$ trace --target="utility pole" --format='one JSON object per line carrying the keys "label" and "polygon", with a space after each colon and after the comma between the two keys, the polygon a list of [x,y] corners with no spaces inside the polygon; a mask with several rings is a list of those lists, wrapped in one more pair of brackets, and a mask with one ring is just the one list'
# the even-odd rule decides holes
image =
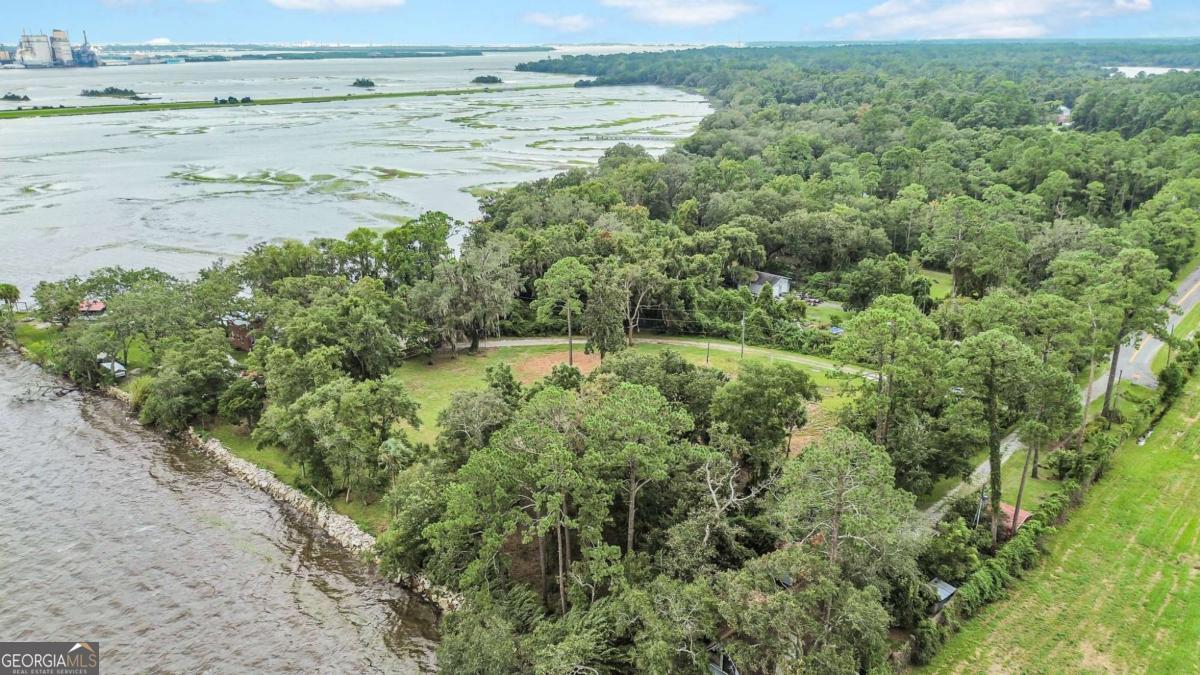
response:
{"label": "utility pole", "polygon": [[741,320],[741,345],[740,358],[744,359],[745,347],[746,321],[745,317],[745,313],[743,310]]}
{"label": "utility pole", "polygon": [[710,366],[711,342],[711,336],[706,334],[706,366]]}

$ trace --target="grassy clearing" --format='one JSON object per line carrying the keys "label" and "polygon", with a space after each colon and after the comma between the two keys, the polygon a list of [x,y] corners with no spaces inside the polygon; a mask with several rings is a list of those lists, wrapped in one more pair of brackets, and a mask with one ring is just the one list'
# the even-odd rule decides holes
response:
{"label": "grassy clearing", "polygon": [[[1061,486],[1061,482],[1052,478],[1052,473],[1045,465],[1049,456],[1049,452],[1042,452],[1040,456],[1042,467],[1039,471],[1040,478],[1027,477],[1021,507],[1025,511],[1034,511],[1045,497],[1055,492]],[[1001,473],[1002,500],[1010,504],[1015,504],[1028,449],[1021,449],[1013,454],[1003,465]]]}
{"label": "grassy clearing", "polygon": [[805,312],[805,319],[812,323],[825,327],[839,325],[843,323],[851,317],[852,313],[845,310],[839,305],[823,305],[825,304],[814,307],[808,307]]}
{"label": "grassy clearing", "polygon": [[354,101],[377,99],[467,95],[472,94],[552,89],[571,88],[574,84],[548,84],[504,87],[471,88],[401,92],[334,95],[323,96],[259,99],[248,103],[222,104],[211,101],[187,101],[33,109],[0,111],[0,119],[127,113],[194,109],[223,108]]}
{"label": "grassy clearing", "polygon": [[936,300],[949,297],[952,290],[952,281],[949,273],[926,269],[922,269],[921,274],[933,282],[930,292],[931,297]]}
{"label": "grassy clearing", "polygon": [[[567,362],[568,352],[566,346],[509,347],[482,350],[477,354],[460,353],[455,359],[447,354],[436,355],[433,366],[418,360],[408,362],[397,371],[413,398],[420,403],[421,428],[413,433],[414,439],[431,443],[437,436],[437,415],[448,406],[455,391],[483,388],[486,368],[496,363],[505,362],[512,366],[517,377],[527,384],[544,377],[555,364]],[[843,401],[839,394],[841,380],[821,368],[805,368],[821,389],[823,396],[822,407],[834,412]],[[641,343],[635,345],[635,350],[647,352],[675,351],[691,362],[701,365],[706,363],[706,350],[702,341],[694,346],[668,345]],[[739,353],[713,349],[707,356],[710,365],[732,375],[737,373],[740,362]],[[787,352],[748,347],[746,360],[769,360],[785,355],[796,356]],[[582,370],[589,371],[598,365],[598,358],[583,354],[583,340],[576,344],[575,361]],[[817,362],[823,361],[812,357]]]}
{"label": "grassy clearing", "polygon": [[1200,672],[1200,527],[1200,424],[1200,378],[1195,380],[1143,447],[1131,440],[1118,450],[1110,473],[1089,494],[1085,503],[1048,542],[1050,552],[1043,564],[1015,584],[1007,598],[983,610],[953,638],[926,671],[937,673],[999,672],[1144,672],[1167,673]]}
{"label": "grassy clearing", "polygon": [[[555,364],[567,362],[567,347],[555,345],[511,347],[483,350],[476,354],[460,353],[456,358],[446,354],[437,354],[432,365],[422,361],[408,361],[398,371],[409,392],[420,405],[421,428],[411,432],[415,440],[432,443],[437,437],[437,415],[448,406],[455,392],[485,387],[485,371],[491,365],[503,362],[510,364],[519,379],[527,385],[546,375]],[[238,456],[272,472],[283,482],[298,487],[303,483],[299,466],[291,462],[284,450],[276,447],[258,448],[243,428],[215,422],[204,429]],[[808,368],[825,398],[810,415],[815,432],[819,432],[826,422],[835,418],[836,410],[844,401],[839,394],[840,380],[823,370]],[[337,511],[351,517],[367,532],[377,533],[386,528],[389,514],[385,505],[378,501],[366,504],[335,499],[329,503]],[[705,364],[706,350],[701,346],[679,346],[641,343],[635,346],[635,350],[652,353],[671,349],[698,365]],[[732,375],[736,374],[741,361],[737,353],[713,350],[708,359],[712,366]],[[576,347],[575,361],[582,370],[589,371],[598,365],[597,357],[583,354],[582,341]],[[747,352],[746,360],[768,360],[777,355]]]}
{"label": "grassy clearing", "polygon": [[18,313],[18,318],[15,328],[15,338],[19,344],[42,359],[47,358],[55,344],[65,333],[54,327],[42,327],[35,323],[26,321]]}

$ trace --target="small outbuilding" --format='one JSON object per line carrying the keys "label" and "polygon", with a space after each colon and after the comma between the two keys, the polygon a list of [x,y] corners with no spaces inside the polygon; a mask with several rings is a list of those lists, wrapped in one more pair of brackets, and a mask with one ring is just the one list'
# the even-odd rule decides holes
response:
{"label": "small outbuilding", "polygon": [[97,363],[102,370],[107,370],[113,375],[114,379],[124,379],[127,375],[127,370],[125,366],[118,361],[114,357],[102,352],[97,355]]}
{"label": "small outbuilding", "polygon": [[100,316],[106,311],[107,307],[104,301],[97,299],[88,299],[79,303],[78,308],[80,316],[86,318],[92,318]]}
{"label": "small outbuilding", "polygon": [[788,277],[760,271],[756,271],[749,284],[748,284],[752,294],[756,297],[761,293],[764,287],[769,288],[773,297],[778,298],[791,293],[790,280]]}
{"label": "small outbuilding", "polygon": [[[999,506],[1000,510],[1000,521],[998,524],[1001,531],[1006,537],[1010,537],[1026,523],[1034,514],[1023,509],[1018,512],[1013,505],[1001,502]],[[1016,528],[1013,527],[1014,519],[1014,513],[1016,513]]]}
{"label": "small outbuilding", "polygon": [[947,603],[954,595],[958,591],[956,587],[936,577],[929,581],[937,596],[937,602],[934,608],[934,613],[936,614],[942,611]]}

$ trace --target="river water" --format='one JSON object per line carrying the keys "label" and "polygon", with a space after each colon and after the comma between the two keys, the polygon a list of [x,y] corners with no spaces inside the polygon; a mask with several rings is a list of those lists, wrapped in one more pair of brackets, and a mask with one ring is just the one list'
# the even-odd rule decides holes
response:
{"label": "river water", "polygon": [[0,352],[0,521],[0,640],[100,640],[103,672],[211,672],[396,673],[432,671],[436,616],[426,604],[372,575],[362,563],[266,495],[229,476],[205,456],[167,442],[128,419],[120,405],[102,397],[52,391],[61,384],[8,352]]}
{"label": "river water", "polygon": [[[691,133],[710,109],[703,97],[660,87],[633,87],[568,88],[253,107],[0,120],[0,282],[16,283],[26,294],[38,280],[85,274],[102,265],[151,266],[186,277],[221,257],[231,260],[258,241],[343,235],[355,227],[386,228],[426,210],[441,210],[465,222],[478,216],[478,194],[593,163],[605,149],[625,139],[659,153]],[[512,71],[516,63],[543,57],[541,53],[492,53],[477,57],[204,63],[113,67],[92,69],[0,70],[0,90],[29,94],[35,105],[121,103],[111,99],[78,99],[80,89],[113,86],[132,89],[167,100],[202,100],[233,95],[257,98],[351,94],[355,78],[370,77],[382,93],[464,88],[477,74],[498,74],[510,86],[572,83],[577,78]]]}

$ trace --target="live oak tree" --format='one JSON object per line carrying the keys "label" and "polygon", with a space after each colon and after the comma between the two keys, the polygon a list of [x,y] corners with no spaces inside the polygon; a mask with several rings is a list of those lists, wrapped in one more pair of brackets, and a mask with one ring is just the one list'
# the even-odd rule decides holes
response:
{"label": "live oak tree", "polygon": [[730,430],[751,443],[751,456],[745,458],[755,476],[761,478],[787,452],[792,433],[807,421],[806,404],[820,399],[819,391],[806,372],[790,364],[778,362],[768,363],[748,361],[741,366],[738,377],[718,390],[713,398],[711,412],[713,420],[727,424]]}
{"label": "live oak tree", "polygon": [[620,352],[627,347],[626,336],[623,329],[627,300],[618,266],[612,262],[605,262],[598,266],[592,276],[592,280],[582,318],[583,327],[588,336],[585,353],[598,353],[602,361],[610,354]]}
{"label": "live oak tree", "polygon": [[540,320],[546,322],[556,314],[563,316],[566,321],[569,348],[568,357],[568,365],[573,365],[574,344],[573,318],[578,317],[583,310],[583,302],[581,297],[586,291],[592,279],[592,272],[576,258],[568,257],[555,262],[540,279],[535,282],[537,296],[531,305]]}
{"label": "live oak tree", "polygon": [[405,428],[418,429],[421,423],[417,413],[419,406],[408,394],[402,380],[396,374],[382,379],[357,382],[344,378],[331,382],[315,392],[314,401],[303,413],[316,439],[317,448],[324,454],[325,462],[340,473],[347,503],[356,493],[365,501],[378,487],[385,461],[381,454],[387,442],[396,439],[405,440]]}
{"label": "live oak tree", "polygon": [[37,316],[44,321],[58,324],[60,329],[65,329],[79,315],[79,305],[85,298],[85,293],[80,281],[76,276],[56,282],[40,282],[35,286],[32,296],[37,305]]}
{"label": "live oak tree", "polygon": [[221,329],[201,329],[166,346],[161,367],[151,383],[147,396],[140,413],[140,419],[143,424],[158,426],[173,432],[182,431],[195,418],[217,412],[219,398],[236,376],[236,370],[229,364],[226,337]]}
{"label": "live oak tree", "polygon": [[489,387],[485,389],[454,392],[449,405],[438,414],[437,424],[439,433],[436,444],[440,455],[452,468],[456,469],[466,462],[471,453],[486,447],[493,433],[504,427],[512,417],[515,407],[497,389]]}
{"label": "live oak tree", "polygon": [[496,333],[500,320],[508,315],[520,282],[519,275],[510,258],[510,246],[502,241],[492,241],[485,245],[467,245],[457,260],[441,263],[435,270],[433,284],[441,285],[446,295],[447,322],[449,326],[466,335],[470,342],[470,351],[477,351],[482,336]]}

